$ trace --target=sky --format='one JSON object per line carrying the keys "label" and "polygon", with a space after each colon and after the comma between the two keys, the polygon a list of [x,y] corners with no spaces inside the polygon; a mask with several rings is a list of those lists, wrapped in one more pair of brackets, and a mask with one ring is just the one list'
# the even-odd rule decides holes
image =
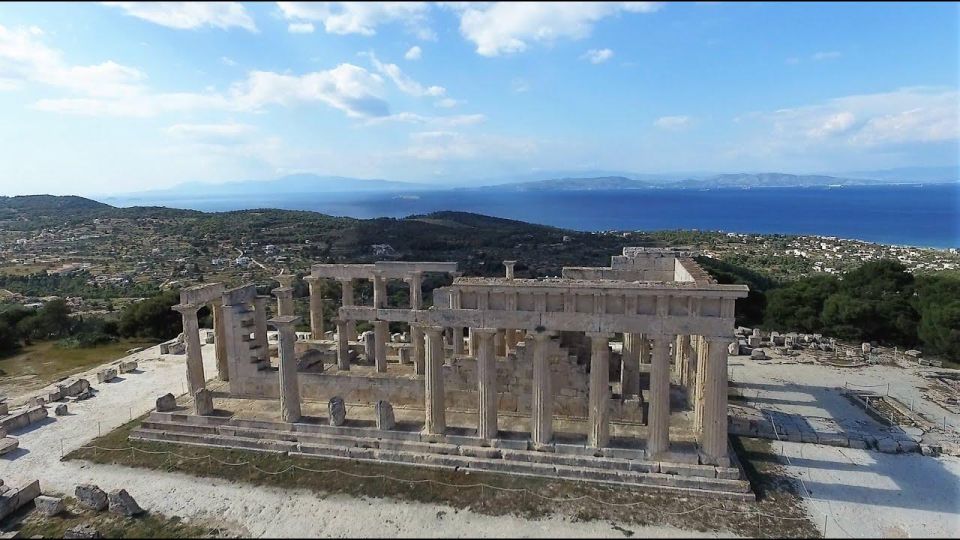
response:
{"label": "sky", "polygon": [[837,172],[919,166],[956,166],[960,157],[959,5],[955,3],[535,3],[147,3],[107,2],[99,3],[0,3],[0,194],[110,194],[165,188],[181,183],[269,179],[301,173],[465,185],[544,171],[710,172]]}

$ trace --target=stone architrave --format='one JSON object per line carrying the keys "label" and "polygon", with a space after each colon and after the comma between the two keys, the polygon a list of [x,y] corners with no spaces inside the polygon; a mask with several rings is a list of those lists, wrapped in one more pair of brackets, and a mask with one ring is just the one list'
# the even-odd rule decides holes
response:
{"label": "stone architrave", "polygon": [[376,424],[378,429],[383,430],[391,430],[395,428],[396,423],[393,409],[390,403],[384,400],[378,400],[375,405]]}
{"label": "stone architrave", "polygon": [[301,318],[294,316],[280,316],[269,320],[268,323],[276,328],[279,334],[278,342],[280,399],[281,419],[285,422],[297,422],[301,417],[301,405],[297,369],[297,362],[295,350],[296,344],[295,326]]}
{"label": "stone architrave", "polygon": [[588,445],[595,448],[606,447],[609,442],[609,348],[608,344],[610,333],[586,333],[591,339],[590,385],[589,394],[588,425]]}
{"label": "stone architrave", "polygon": [[550,335],[543,333],[538,332],[532,333],[533,341],[533,372],[531,410],[531,438],[535,449],[551,443],[553,436],[553,396],[548,352],[547,348]]}
{"label": "stone architrave", "polygon": [[653,458],[668,450],[669,444],[670,373],[670,366],[669,349],[671,336],[658,335],[650,337],[653,343],[653,352],[650,373],[650,398],[648,422],[647,456]]}
{"label": "stone architrave", "polygon": [[341,426],[344,424],[346,417],[346,410],[343,398],[339,396],[333,396],[328,403],[328,417],[329,425],[334,426]]}
{"label": "stone architrave", "polygon": [[444,353],[443,355],[442,327],[432,326],[423,327],[425,338],[425,372],[424,376],[425,392],[425,433],[433,435],[443,434],[446,428],[444,384],[443,375]]}
{"label": "stone architrave", "polygon": [[478,385],[478,425],[477,436],[482,439],[489,440],[496,438],[498,432],[496,374],[495,341],[496,329],[479,328],[474,330],[478,337],[477,375]]}

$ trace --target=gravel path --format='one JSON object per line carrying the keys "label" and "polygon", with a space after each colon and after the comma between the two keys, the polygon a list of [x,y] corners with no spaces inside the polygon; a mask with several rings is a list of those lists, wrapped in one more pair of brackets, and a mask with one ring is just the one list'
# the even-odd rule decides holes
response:
{"label": "gravel path", "polygon": [[[76,484],[93,482],[106,489],[126,488],[144,508],[170,516],[176,515],[214,527],[225,527],[230,533],[259,537],[374,536],[463,537],[601,537],[634,535],[664,537],[722,537],[668,527],[624,525],[601,521],[575,523],[561,517],[533,520],[507,516],[491,517],[446,506],[390,500],[356,498],[340,495],[326,496],[302,489],[285,490],[227,481],[75,461],[60,462],[61,455],[114,428],[153,408],[156,397],[168,392],[181,394],[185,378],[184,356],[164,356],[160,362],[157,346],[131,356],[139,361],[139,372],[124,374],[114,382],[97,385],[93,369],[87,376],[98,391],[96,398],[70,404],[70,415],[51,418],[14,435],[20,439],[20,449],[0,459],[0,477],[13,486],[39,478],[44,492],[72,493]],[[215,373],[213,345],[204,346],[204,363],[207,376]]]}

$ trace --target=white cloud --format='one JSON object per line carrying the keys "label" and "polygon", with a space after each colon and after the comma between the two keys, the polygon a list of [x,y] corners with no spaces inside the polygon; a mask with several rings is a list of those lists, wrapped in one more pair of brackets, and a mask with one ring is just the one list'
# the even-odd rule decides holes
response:
{"label": "white cloud", "polygon": [[472,135],[446,130],[436,130],[410,133],[410,145],[402,152],[403,156],[423,161],[461,161],[481,159],[490,159],[493,155],[498,160],[511,160],[531,155],[537,148],[536,141],[479,134]]}
{"label": "white cloud", "polygon": [[290,23],[288,26],[288,31],[291,33],[312,33],[315,31],[314,24],[307,22],[305,23]]}
{"label": "white cloud", "polygon": [[843,111],[828,116],[822,120],[820,124],[813,127],[806,132],[811,138],[821,138],[845,132],[853,126],[856,118],[853,114],[847,111]]}
{"label": "white cloud", "polygon": [[176,138],[201,142],[220,143],[243,139],[254,132],[255,128],[251,125],[239,123],[227,123],[225,124],[176,124],[169,127],[165,130],[168,135]]}
{"label": "white cloud", "polygon": [[841,57],[841,53],[837,51],[824,51],[822,52],[818,52],[812,55],[811,58],[814,61],[820,61],[827,60],[836,59]]}
{"label": "white cloud", "polygon": [[419,60],[422,55],[422,49],[418,46],[413,46],[405,53],[404,58],[408,60]]}
{"label": "white cloud", "polygon": [[679,130],[687,127],[691,122],[691,117],[683,115],[678,115],[676,116],[663,116],[654,121],[654,126],[664,129],[671,130]]}
{"label": "white cloud", "polygon": [[415,97],[421,97],[425,96],[436,97],[444,96],[446,92],[445,88],[438,86],[424,86],[403,73],[403,71],[396,64],[380,62],[373,53],[367,53],[377,72],[387,77],[403,92]]}
{"label": "white cloud", "polygon": [[602,49],[590,49],[580,57],[589,60],[591,63],[596,64],[604,63],[614,56],[614,52],[608,48]]}
{"label": "white cloud", "polygon": [[441,108],[452,108],[462,103],[462,101],[447,97],[439,100],[434,103],[434,106]]}
{"label": "white cloud", "polygon": [[404,112],[382,117],[368,119],[365,125],[377,125],[387,123],[399,123],[422,124],[433,126],[439,128],[462,127],[477,125],[486,121],[485,115],[481,114],[470,114],[446,116],[426,116],[409,112]]}
{"label": "white cloud", "polygon": [[654,12],[662,6],[656,2],[572,2],[568,3],[496,2],[484,4],[473,4],[461,8],[460,30],[462,35],[476,45],[476,53],[485,56],[495,56],[525,51],[530,42],[549,42],[561,39],[581,39],[589,35],[595,23],[603,19],[624,12]]}
{"label": "white cloud", "polygon": [[379,25],[395,22],[400,22],[421,39],[435,39],[435,35],[428,25],[426,16],[430,6],[423,2],[277,2],[284,19],[300,22],[321,22],[326,32],[333,34],[359,34],[369,36],[375,35]]}
{"label": "white cloud", "polygon": [[237,2],[103,2],[103,5],[120,8],[128,15],[170,28],[181,29],[195,29],[207,26],[228,29],[232,27],[238,27],[253,32],[258,31],[254,22],[243,5]]}

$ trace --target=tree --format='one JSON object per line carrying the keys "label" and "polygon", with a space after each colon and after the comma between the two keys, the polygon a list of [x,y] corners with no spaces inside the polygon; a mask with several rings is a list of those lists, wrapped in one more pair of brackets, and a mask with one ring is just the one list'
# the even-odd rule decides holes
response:
{"label": "tree", "polygon": [[19,336],[16,330],[12,327],[4,320],[0,319],[0,354],[6,354],[19,348]]}
{"label": "tree", "polygon": [[838,279],[828,275],[817,275],[801,279],[768,293],[763,325],[768,328],[813,333],[818,333],[825,330],[821,317],[826,299],[838,290]]}
{"label": "tree", "polygon": [[118,328],[121,335],[127,337],[146,337],[158,339],[170,339],[177,336],[182,330],[182,319],[180,314],[171,308],[179,302],[179,290],[169,290],[137,303],[128,305],[121,314]]}

